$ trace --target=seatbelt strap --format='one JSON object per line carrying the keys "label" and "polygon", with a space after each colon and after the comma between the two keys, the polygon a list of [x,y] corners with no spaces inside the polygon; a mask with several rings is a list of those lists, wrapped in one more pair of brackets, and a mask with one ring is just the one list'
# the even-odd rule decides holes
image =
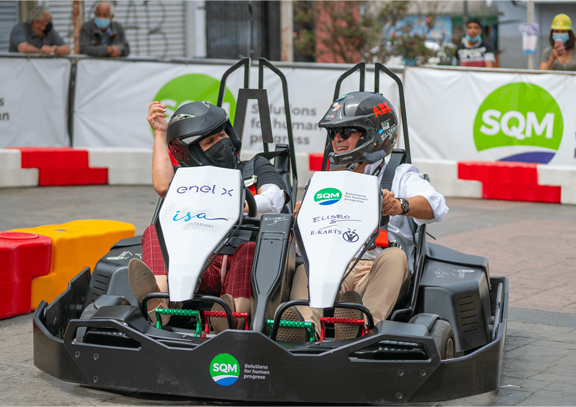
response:
{"label": "seatbelt strap", "polygon": [[[405,159],[405,154],[404,150],[394,150],[391,155],[390,159],[385,168],[381,181],[381,189],[385,189],[391,192],[392,183],[396,169]],[[381,217],[379,234],[376,239],[375,245],[381,247],[389,247],[389,243],[387,227],[389,220],[389,215]]]}

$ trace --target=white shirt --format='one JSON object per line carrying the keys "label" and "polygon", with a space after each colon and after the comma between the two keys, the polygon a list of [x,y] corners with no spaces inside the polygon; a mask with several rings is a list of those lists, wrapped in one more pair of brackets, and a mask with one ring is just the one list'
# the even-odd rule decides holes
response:
{"label": "white shirt", "polygon": [[[434,219],[421,219],[413,218],[417,225],[441,221],[449,211],[444,196],[437,192],[433,186],[427,181],[426,181],[418,168],[410,164],[402,164],[396,168],[392,184],[391,190],[397,198],[408,198],[416,196],[422,196],[429,202],[434,214]],[[388,227],[389,240],[396,240],[407,255],[411,272],[413,271],[413,264],[415,244],[408,220],[410,212],[406,215],[390,216]],[[383,249],[377,246],[376,248],[365,253],[362,258],[366,260],[374,260]],[[382,161],[369,164],[365,167],[364,173],[369,175],[373,173]],[[385,164],[378,177],[380,183],[386,166]]]}

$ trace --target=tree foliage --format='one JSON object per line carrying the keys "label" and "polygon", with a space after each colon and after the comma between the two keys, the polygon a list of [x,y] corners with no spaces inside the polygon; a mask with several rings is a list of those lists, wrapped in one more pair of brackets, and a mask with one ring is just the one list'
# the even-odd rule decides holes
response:
{"label": "tree foliage", "polygon": [[[436,22],[439,11],[439,2],[390,1],[296,1],[295,6],[295,24],[297,29],[294,35],[294,46],[301,54],[312,56],[318,61],[327,60],[346,63],[369,62],[386,62],[390,57],[399,56],[404,58],[405,63],[414,64],[422,64],[444,52],[443,47],[430,47],[425,45]],[[399,26],[398,22],[407,15],[410,8],[420,16],[419,30],[415,30],[414,23],[409,21]],[[443,37],[438,43],[443,44]]]}

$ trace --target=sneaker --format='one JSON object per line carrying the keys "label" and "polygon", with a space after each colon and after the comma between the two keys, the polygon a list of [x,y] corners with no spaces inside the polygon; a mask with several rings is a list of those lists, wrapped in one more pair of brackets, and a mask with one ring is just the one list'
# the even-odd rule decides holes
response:
{"label": "sneaker", "polygon": [[[276,338],[277,341],[296,342],[306,342],[306,328],[283,327],[279,327]],[[292,321],[299,321],[304,322],[304,318],[295,306],[292,306],[284,311],[281,317],[281,320]]]}
{"label": "sneaker", "polygon": [[[214,334],[218,334],[223,331],[229,329],[228,321],[226,317],[210,317],[210,322],[214,330]],[[235,305],[234,300],[232,296],[228,294],[223,294],[220,298],[224,300],[231,309],[234,314],[235,311]],[[224,308],[219,304],[215,303],[210,311],[217,311],[224,312]]]}
{"label": "sneaker", "polygon": [[[132,293],[137,300],[141,303],[144,297],[149,294],[155,292],[160,292],[160,289],[157,284],[154,275],[145,263],[138,259],[134,258],[130,260],[128,267],[128,282]],[[156,316],[155,309],[160,308],[167,308],[168,301],[163,299],[153,299],[148,302],[148,314],[154,326],[156,325]],[[170,321],[170,315],[162,315],[162,324],[165,325]],[[149,307],[153,307],[151,311]]]}
{"label": "sneaker", "polygon": [[[353,339],[359,336],[362,330],[362,325],[334,324],[335,333],[334,340],[336,341]],[[334,314],[334,318],[344,318],[363,319],[363,314],[361,311],[354,309],[340,308],[336,308]],[[348,291],[338,297],[338,302],[362,304],[362,298],[356,291]]]}

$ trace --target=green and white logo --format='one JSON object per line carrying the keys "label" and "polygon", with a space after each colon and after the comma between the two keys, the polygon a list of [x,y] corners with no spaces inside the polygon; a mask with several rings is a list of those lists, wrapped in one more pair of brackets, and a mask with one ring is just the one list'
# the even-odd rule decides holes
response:
{"label": "green and white logo", "polygon": [[[166,83],[158,92],[153,99],[167,106],[168,121],[172,115],[180,105],[194,101],[207,101],[215,105],[217,105],[220,81],[210,76],[202,74],[187,74],[175,78]],[[233,124],[233,121],[236,108],[236,102],[230,90],[226,87],[224,95],[222,106],[227,112]]]}
{"label": "green and white logo", "polygon": [[314,200],[321,205],[331,205],[337,202],[342,198],[342,194],[340,190],[333,188],[326,188],[317,192],[314,196]]}
{"label": "green and white logo", "polygon": [[550,150],[557,151],[561,143],[563,132],[563,119],[561,111],[556,101],[545,89],[533,84],[521,82],[505,85],[492,92],[484,101],[477,112],[474,124],[474,142],[478,151],[507,146],[525,146],[540,147],[549,151],[542,150],[544,154],[555,155]]}
{"label": "green and white logo", "polygon": [[212,361],[210,365],[210,373],[213,380],[218,384],[223,386],[227,386],[231,385],[237,381],[240,374],[240,367],[238,362],[231,354],[218,354]]}

